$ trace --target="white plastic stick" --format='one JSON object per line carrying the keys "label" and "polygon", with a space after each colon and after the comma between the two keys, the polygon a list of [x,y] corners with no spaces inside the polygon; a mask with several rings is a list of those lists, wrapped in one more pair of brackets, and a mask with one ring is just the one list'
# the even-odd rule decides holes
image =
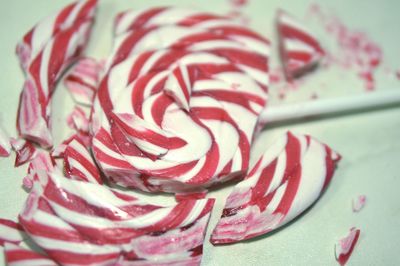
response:
{"label": "white plastic stick", "polygon": [[376,91],[365,93],[358,95],[326,99],[319,99],[298,103],[279,106],[267,107],[261,114],[260,121],[268,123],[299,119],[307,117],[311,117],[349,111],[364,110],[375,107],[380,107],[398,103],[400,108],[400,88],[398,89]]}

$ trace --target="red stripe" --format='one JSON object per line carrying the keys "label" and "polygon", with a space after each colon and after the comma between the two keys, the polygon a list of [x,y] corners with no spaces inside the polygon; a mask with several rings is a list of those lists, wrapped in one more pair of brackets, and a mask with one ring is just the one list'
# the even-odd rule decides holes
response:
{"label": "red stripe", "polygon": [[288,138],[285,150],[286,154],[286,165],[284,177],[281,182],[281,184],[287,183],[285,191],[278,206],[274,212],[275,213],[280,213],[284,216],[288,213],[294,200],[296,196],[297,192],[301,179],[301,145],[299,141],[291,132],[287,133]]}
{"label": "red stripe", "polygon": [[[166,10],[170,8],[168,7],[155,7],[157,8],[152,8],[147,11],[141,13],[130,25],[126,31],[138,28],[142,28],[147,26],[148,22],[154,17]],[[125,13],[129,14],[129,11]]]}

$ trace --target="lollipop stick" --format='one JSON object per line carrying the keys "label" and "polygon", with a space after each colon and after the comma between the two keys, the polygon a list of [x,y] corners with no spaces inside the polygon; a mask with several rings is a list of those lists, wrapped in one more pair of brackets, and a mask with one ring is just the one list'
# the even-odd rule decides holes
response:
{"label": "lollipop stick", "polygon": [[320,99],[304,102],[279,106],[267,107],[261,114],[260,121],[268,123],[275,122],[279,122],[298,119],[308,117],[313,117],[317,116],[349,111],[356,111],[385,106],[398,103],[400,108],[400,89],[377,91],[352,96],[340,97],[328,99]]}

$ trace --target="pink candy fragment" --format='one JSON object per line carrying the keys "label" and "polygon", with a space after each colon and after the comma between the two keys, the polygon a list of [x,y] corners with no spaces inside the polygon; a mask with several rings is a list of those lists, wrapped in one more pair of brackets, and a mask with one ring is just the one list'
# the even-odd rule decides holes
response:
{"label": "pink candy fragment", "polygon": [[364,195],[360,195],[358,196],[354,199],[352,201],[352,208],[353,212],[358,212],[363,208],[366,203],[366,196]]}
{"label": "pink candy fragment", "polygon": [[0,218],[0,246],[4,246],[5,243],[11,243],[18,244],[23,241],[24,237],[23,236],[23,228],[17,223],[13,221],[5,219]]}
{"label": "pink candy fragment", "polygon": [[83,20],[93,19],[93,8],[96,4],[96,0],[82,0],[73,3],[63,8],[57,12],[45,18],[34,26],[29,32],[25,34],[21,41],[17,44],[16,51],[23,69],[27,72],[31,62],[50,40],[53,37],[62,31]]}
{"label": "pink candy fragment", "polygon": [[89,132],[89,120],[85,110],[78,106],[76,106],[71,113],[67,118],[67,123],[70,128],[74,129],[78,132],[87,133]]}
{"label": "pink candy fragment", "polygon": [[340,156],[324,144],[317,141],[309,136],[296,134],[288,132],[268,149],[261,157],[242,182],[236,185],[227,200],[221,217],[211,236],[211,243],[216,244],[232,243],[251,238],[267,233],[276,229],[295,218],[315,202],[330,182],[333,175],[336,163],[340,160]]}
{"label": "pink candy fragment", "polygon": [[279,35],[279,49],[285,75],[288,80],[291,80],[304,74],[314,68],[322,59],[325,53],[315,36],[300,22],[281,9],[277,14],[277,19],[276,19],[278,35]]}
{"label": "pink candy fragment", "polygon": [[[90,34],[93,21],[94,9],[97,2],[92,0],[80,2],[87,10],[88,15],[78,19],[69,26],[61,27],[52,34],[50,26],[47,33],[49,37],[40,41],[39,47],[34,47],[35,41],[33,40],[31,49],[37,51],[33,58],[27,59],[23,56],[27,61],[20,62],[24,65],[27,64],[26,69],[26,79],[23,90],[21,94],[17,120],[17,129],[22,137],[37,143],[45,148],[52,147],[52,142],[51,127],[50,123],[51,109],[50,101],[56,85],[59,78],[66,68],[81,54],[85,47]],[[32,33],[26,34],[35,40],[36,35]],[[57,25],[50,24],[57,28],[58,20],[51,22]],[[40,23],[36,27],[40,27],[44,24]],[[61,13],[69,11],[67,10],[62,10]],[[35,28],[30,32],[36,32]],[[17,48],[18,52],[22,48]]]}
{"label": "pink candy fragment", "polygon": [[12,147],[16,153],[15,166],[16,167],[20,166],[31,160],[36,156],[37,150],[37,149],[32,142],[22,139],[16,139],[12,138],[10,142]]}
{"label": "pink candy fragment", "polygon": [[23,184],[26,189],[30,190],[38,179],[38,171],[44,171],[48,173],[53,172],[55,169],[55,162],[54,160],[47,152],[43,151],[39,151],[35,157],[30,163],[28,168],[28,172],[27,176],[23,179]]}
{"label": "pink candy fragment", "polygon": [[350,257],[356,245],[359,238],[360,232],[360,230],[353,227],[352,229],[351,227],[349,234],[345,237],[339,240],[339,241],[335,246],[335,255],[336,259],[341,266],[345,265]]}
{"label": "pink candy fragment", "polygon": [[9,137],[0,126],[0,157],[7,157],[10,155],[11,149],[10,139]]}
{"label": "pink candy fragment", "polygon": [[64,161],[65,173],[67,177],[78,180],[82,180],[88,182],[96,183],[101,184],[103,183],[98,169],[92,158],[90,153],[83,142],[77,137],[75,137],[67,144],[63,153]]}
{"label": "pink candy fragment", "polygon": [[64,82],[65,85],[76,103],[88,106],[91,106],[93,102],[99,79],[99,75],[104,66],[95,59],[86,57],[79,60],[77,64],[73,67],[72,71],[65,77]]}

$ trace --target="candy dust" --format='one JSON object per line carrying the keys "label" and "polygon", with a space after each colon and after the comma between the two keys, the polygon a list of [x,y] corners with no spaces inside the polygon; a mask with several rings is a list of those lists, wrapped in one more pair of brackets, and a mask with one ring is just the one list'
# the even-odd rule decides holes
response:
{"label": "candy dust", "polygon": [[352,71],[363,83],[365,89],[369,91],[375,89],[375,75],[378,68],[381,65],[383,57],[383,52],[381,46],[373,40],[363,31],[352,29],[345,24],[337,17],[329,14],[318,5],[316,4],[312,4],[309,9],[307,17],[316,20],[320,26],[322,26],[327,35],[336,43],[336,47],[335,51],[327,51],[326,61],[328,65],[336,65],[348,71]]}
{"label": "candy dust", "polygon": [[236,20],[245,26],[249,25],[251,21],[249,16],[245,13],[243,9],[249,4],[249,0],[228,0],[229,8],[229,9],[226,15],[230,18]]}
{"label": "candy dust", "polygon": [[335,256],[338,263],[342,266],[346,264],[350,257],[356,245],[359,238],[360,232],[360,230],[353,227],[353,228],[350,229],[350,231],[347,236],[344,237],[338,241],[335,246]]}
{"label": "candy dust", "polygon": [[364,195],[360,195],[353,199],[352,202],[352,208],[353,212],[357,212],[361,211],[361,209],[365,206],[366,202],[366,196]]}

